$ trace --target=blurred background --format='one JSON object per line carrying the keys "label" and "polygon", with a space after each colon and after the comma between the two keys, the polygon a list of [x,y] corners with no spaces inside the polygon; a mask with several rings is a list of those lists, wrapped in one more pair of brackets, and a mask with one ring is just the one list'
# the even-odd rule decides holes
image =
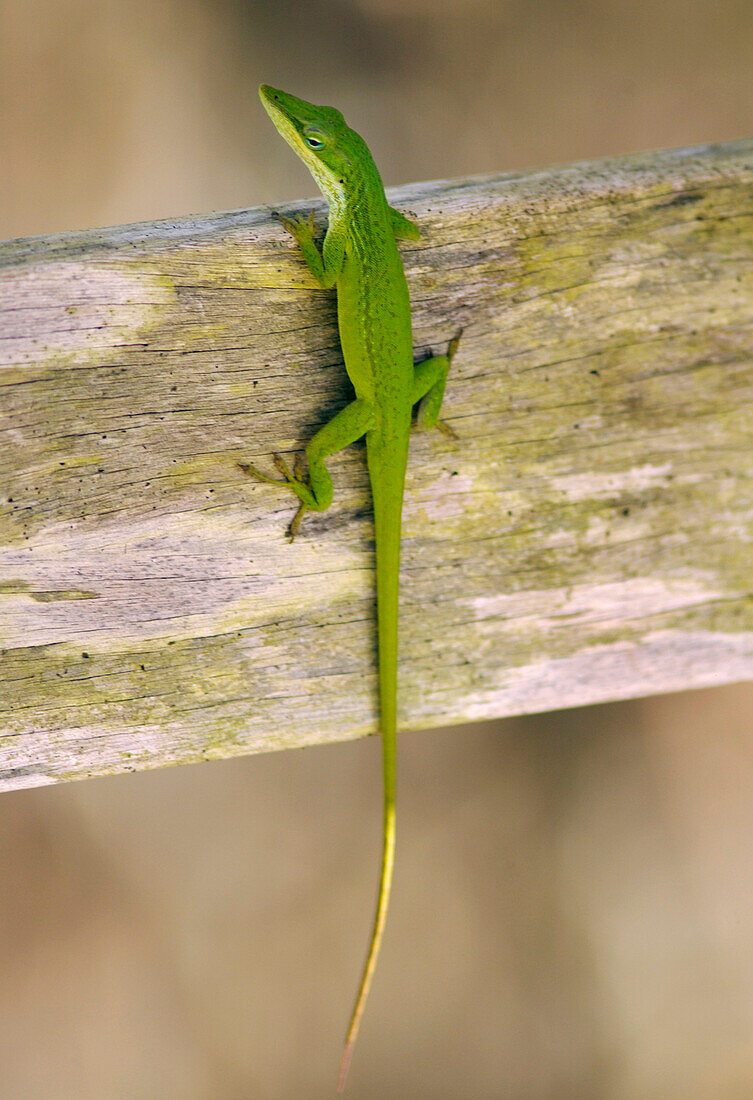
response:
{"label": "blurred background", "polygon": [[[399,843],[393,910],[347,1090],[353,1098],[748,1098],[753,1090],[753,684],[403,736],[400,743]],[[312,180],[272,128],[256,97],[261,80],[338,108],[367,137],[388,184],[535,167],[626,152],[750,137],[753,127],[753,6],[746,0],[538,0],[0,0],[0,238],[257,205],[314,194]],[[379,744],[375,740],[5,794],[0,804],[0,1097],[21,1098],[232,1100],[330,1096],[372,916],[380,829]]]}

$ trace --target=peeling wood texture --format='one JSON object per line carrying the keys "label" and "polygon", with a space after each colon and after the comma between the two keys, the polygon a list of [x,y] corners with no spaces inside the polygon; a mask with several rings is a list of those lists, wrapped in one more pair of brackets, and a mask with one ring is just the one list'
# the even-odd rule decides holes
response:
{"label": "peeling wood texture", "polygon": [[[295,506],[287,494],[243,476],[238,460],[271,467],[271,451],[295,452],[350,397],[337,340],[334,294],[317,290],[287,236],[268,208],[0,244],[0,783],[11,787],[358,737],[376,729],[372,527],[363,447],[352,448],[332,460],[337,499],[329,514],[307,516],[295,544],[283,536]],[[445,413],[459,440],[434,432],[413,437],[406,495],[401,617],[401,727],[426,727],[753,678],[753,142],[585,163],[538,173],[425,184],[391,192],[391,201],[421,223],[423,239],[402,247],[414,307],[416,356],[441,348],[460,324],[466,327],[446,395]],[[285,207],[302,213],[321,202]]]}

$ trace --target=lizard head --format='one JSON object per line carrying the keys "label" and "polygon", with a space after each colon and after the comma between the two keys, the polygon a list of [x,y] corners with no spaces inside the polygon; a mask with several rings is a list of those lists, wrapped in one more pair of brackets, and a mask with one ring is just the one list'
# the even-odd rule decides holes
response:
{"label": "lizard head", "polygon": [[341,112],[332,107],[315,105],[267,85],[260,85],[259,92],[261,101],[278,131],[307,166],[322,192],[331,203],[341,201],[348,194],[350,181],[363,174],[365,167],[374,164],[368,149],[362,138],[347,125]]}

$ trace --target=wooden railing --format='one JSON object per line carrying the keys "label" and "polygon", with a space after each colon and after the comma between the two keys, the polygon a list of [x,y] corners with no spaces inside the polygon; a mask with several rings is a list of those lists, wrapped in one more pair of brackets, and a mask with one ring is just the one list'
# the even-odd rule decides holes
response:
{"label": "wooden railing", "polygon": [[[331,460],[337,498],[329,513],[307,516],[297,541],[285,541],[291,498],[244,476],[239,460],[270,466],[271,451],[295,452],[348,397],[332,293],[318,291],[270,208],[5,243],[0,246],[0,782],[6,788],[363,736],[376,730],[372,525],[363,450],[355,447]],[[418,185],[391,192],[390,201],[420,222],[423,240],[402,247],[412,297],[416,355],[442,348],[459,326],[465,328],[443,408],[458,437],[417,433],[412,442],[405,506],[401,618],[401,728],[426,727],[753,678],[753,142],[744,142],[575,165],[543,172]]]}

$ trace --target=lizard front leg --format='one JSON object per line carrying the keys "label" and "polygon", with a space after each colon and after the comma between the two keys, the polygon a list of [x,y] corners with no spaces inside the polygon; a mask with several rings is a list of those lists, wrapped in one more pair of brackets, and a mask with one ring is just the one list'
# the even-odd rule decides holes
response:
{"label": "lizard front leg", "polygon": [[334,286],[342,269],[345,252],[344,236],[330,223],[321,250],[313,238],[315,227],[313,212],[305,219],[297,219],[280,218],[281,223],[285,229],[296,241],[306,264],[317,282],[324,290]]}

